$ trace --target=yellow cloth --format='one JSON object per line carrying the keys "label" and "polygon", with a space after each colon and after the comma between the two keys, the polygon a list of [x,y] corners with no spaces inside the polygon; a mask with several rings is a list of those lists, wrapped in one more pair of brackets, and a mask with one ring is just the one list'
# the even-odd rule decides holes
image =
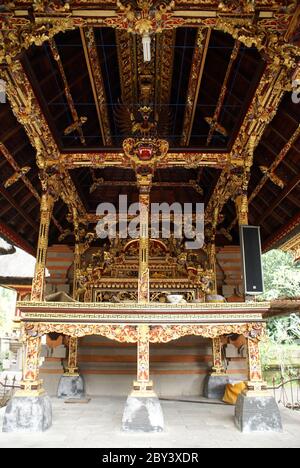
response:
{"label": "yellow cloth", "polygon": [[246,386],[245,382],[238,382],[235,384],[229,384],[231,383],[226,384],[225,392],[224,394],[223,401],[228,404],[235,405],[239,394],[246,388]]}

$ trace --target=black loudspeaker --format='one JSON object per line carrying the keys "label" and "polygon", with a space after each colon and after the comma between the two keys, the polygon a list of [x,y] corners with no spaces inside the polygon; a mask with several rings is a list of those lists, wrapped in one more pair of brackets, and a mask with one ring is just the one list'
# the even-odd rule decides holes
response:
{"label": "black loudspeaker", "polygon": [[245,294],[254,295],[264,293],[263,277],[261,251],[260,228],[257,226],[250,226],[244,225],[240,227],[240,240],[242,256],[243,268],[244,288]]}

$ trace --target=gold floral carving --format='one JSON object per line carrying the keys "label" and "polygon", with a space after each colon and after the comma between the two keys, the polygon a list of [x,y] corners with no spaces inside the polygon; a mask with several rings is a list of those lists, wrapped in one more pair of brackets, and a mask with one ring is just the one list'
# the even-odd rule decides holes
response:
{"label": "gold floral carving", "polygon": [[149,341],[152,343],[165,343],[186,336],[191,335],[202,336],[206,338],[216,338],[220,336],[233,333],[242,334],[246,336],[250,336],[260,340],[265,336],[265,324],[259,323],[249,323],[245,324],[199,325],[175,325],[155,326],[151,327]]}
{"label": "gold floral carving", "polygon": [[155,2],[152,0],[137,0],[137,8],[133,8],[130,2],[117,0],[118,12],[116,17],[108,18],[104,21],[106,25],[114,28],[121,29],[140,34],[159,33],[167,29],[172,29],[185,24],[186,20],[172,15],[172,11],[176,5],[174,1],[163,0],[160,2]]}
{"label": "gold floral carving", "polygon": [[78,339],[79,338],[70,336],[69,338],[68,349],[68,359],[67,374],[70,375],[74,375],[78,374],[78,365],[77,361],[78,347]]}
{"label": "gold floral carving", "polygon": [[139,325],[137,328],[137,339],[138,337],[137,344],[137,379],[140,384],[145,384],[149,382],[149,328],[151,328],[147,325]]}
{"label": "gold floral carving", "polygon": [[222,345],[220,336],[219,336],[212,339],[213,355],[213,365],[212,370],[214,375],[221,375],[225,373],[224,364],[223,366],[222,349]]}
{"label": "gold floral carving", "polygon": [[41,336],[51,332],[55,332],[77,338],[90,335],[99,335],[120,342],[137,343],[139,339],[142,342],[147,344],[148,338],[150,343],[166,343],[188,335],[202,336],[206,338],[217,338],[223,335],[234,333],[243,335],[255,342],[263,340],[265,336],[265,324],[260,322],[241,323],[233,324],[219,324],[187,325],[183,324],[173,325],[152,325],[147,324],[139,325],[131,325],[119,324],[121,325],[107,324],[104,325],[92,323],[87,324],[79,323],[57,323],[53,322],[45,323],[35,323],[25,322],[24,327],[27,336]]}
{"label": "gold floral carving", "polygon": [[41,388],[42,383],[39,377],[39,365],[41,346],[41,337],[33,334],[30,334],[23,337],[25,347],[24,352],[22,379],[20,383],[21,389],[26,392],[37,391]]}
{"label": "gold floral carving", "polygon": [[40,225],[38,242],[36,260],[35,273],[32,284],[31,301],[40,301],[44,299],[44,288],[45,276],[46,262],[48,243],[49,229],[50,223],[54,202],[54,198],[48,191],[42,195],[40,209]]}
{"label": "gold floral carving", "polygon": [[248,361],[249,381],[252,382],[262,382],[263,378],[262,375],[262,368],[261,363],[259,346],[259,342],[256,338],[252,338],[251,336],[247,338],[248,350]]}
{"label": "gold floral carving", "polygon": [[36,333],[39,335],[43,335],[52,332],[68,335],[72,337],[77,337],[77,338],[90,335],[99,335],[120,342],[126,342],[133,343],[137,342],[137,332],[136,327],[127,325],[112,325],[90,324],[73,323],[69,324],[61,323],[25,323],[24,327],[27,334],[32,333]]}

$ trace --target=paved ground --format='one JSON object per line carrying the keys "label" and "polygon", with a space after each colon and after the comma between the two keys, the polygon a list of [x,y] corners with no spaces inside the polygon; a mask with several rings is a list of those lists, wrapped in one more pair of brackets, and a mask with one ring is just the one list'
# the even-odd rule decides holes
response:
{"label": "paved ground", "polygon": [[[45,433],[18,434],[10,433],[0,433],[0,447],[64,447],[68,448],[77,447],[89,447],[104,448],[123,447],[128,448],[147,447],[162,448],[175,447],[215,448],[224,447],[300,447],[300,412],[282,409],[282,416],[284,428],[284,433],[268,433],[242,434],[235,427],[233,421],[234,407],[228,406],[187,401],[162,400],[162,405],[165,418],[165,432],[156,434],[130,434],[120,432],[120,425],[124,403],[122,398],[99,397],[93,399],[87,404],[68,404],[53,398],[53,426]],[[4,412],[4,408],[0,412],[0,423],[1,427]]]}

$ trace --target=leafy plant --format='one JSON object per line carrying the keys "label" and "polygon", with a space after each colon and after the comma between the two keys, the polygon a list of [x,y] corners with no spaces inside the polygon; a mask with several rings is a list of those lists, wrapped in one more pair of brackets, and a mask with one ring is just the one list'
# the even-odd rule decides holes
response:
{"label": "leafy plant", "polygon": [[274,300],[280,298],[293,298],[300,297],[300,269],[294,261],[293,257],[290,253],[284,252],[281,250],[271,250],[262,256],[263,269],[264,275],[264,282],[265,290],[264,294],[260,296],[260,300]]}

